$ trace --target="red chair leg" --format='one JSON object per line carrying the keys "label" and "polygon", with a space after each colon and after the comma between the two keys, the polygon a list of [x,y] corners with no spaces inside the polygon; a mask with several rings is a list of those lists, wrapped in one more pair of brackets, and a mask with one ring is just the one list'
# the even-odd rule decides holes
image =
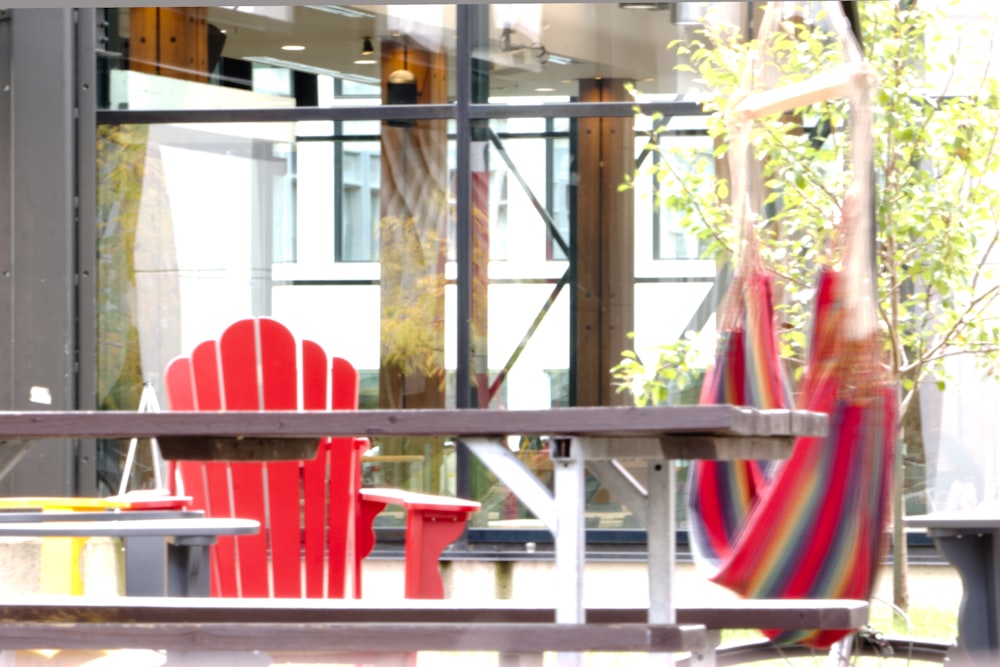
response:
{"label": "red chair leg", "polygon": [[405,597],[409,599],[444,599],[444,589],[438,566],[440,555],[446,547],[460,537],[466,526],[467,512],[444,512],[437,510],[425,510],[408,508],[407,515],[405,558]]}

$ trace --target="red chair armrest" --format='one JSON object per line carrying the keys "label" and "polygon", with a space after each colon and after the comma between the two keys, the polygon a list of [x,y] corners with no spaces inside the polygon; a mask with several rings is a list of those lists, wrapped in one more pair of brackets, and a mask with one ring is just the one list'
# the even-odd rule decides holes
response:
{"label": "red chair armrest", "polygon": [[469,514],[480,509],[480,503],[464,499],[385,488],[365,488],[360,491],[363,507],[381,508],[388,504],[403,506],[406,511],[405,554],[405,597],[412,599],[444,599],[444,588],[438,565],[442,551],[462,535]]}
{"label": "red chair armrest", "polygon": [[479,510],[482,505],[478,502],[460,498],[420,493],[400,489],[388,488],[363,488],[360,492],[362,499],[394,505],[400,505],[409,510],[415,510],[462,513],[467,514]]}

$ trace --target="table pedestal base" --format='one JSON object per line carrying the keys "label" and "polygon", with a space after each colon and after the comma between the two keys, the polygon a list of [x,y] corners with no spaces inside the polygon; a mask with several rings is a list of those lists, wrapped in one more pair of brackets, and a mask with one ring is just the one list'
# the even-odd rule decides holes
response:
{"label": "table pedestal base", "polygon": [[956,650],[960,664],[993,665],[1000,663],[1000,617],[998,613],[1000,558],[997,529],[972,533],[930,530],[930,534],[934,539],[939,549],[958,572],[963,584],[963,596],[958,618],[958,643]]}

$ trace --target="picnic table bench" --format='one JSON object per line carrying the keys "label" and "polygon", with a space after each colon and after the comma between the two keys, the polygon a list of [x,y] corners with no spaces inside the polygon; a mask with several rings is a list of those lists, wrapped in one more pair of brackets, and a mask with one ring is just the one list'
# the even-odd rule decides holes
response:
{"label": "picnic table bench", "polygon": [[862,627],[868,619],[868,603],[854,600],[752,600],[725,602],[706,607],[678,606],[678,624],[663,625],[647,623],[647,607],[589,607],[585,624],[556,624],[556,608],[510,601],[468,602],[440,600],[409,600],[394,602],[305,599],[130,598],[94,600],[71,597],[49,596],[37,600],[1,599],[0,647],[76,649],[111,648],[152,648],[173,651],[266,651],[276,658],[307,654],[433,651],[498,651],[527,657],[548,651],[685,652],[697,657],[696,664],[713,665],[717,630],[729,628],[790,629],[838,629]]}

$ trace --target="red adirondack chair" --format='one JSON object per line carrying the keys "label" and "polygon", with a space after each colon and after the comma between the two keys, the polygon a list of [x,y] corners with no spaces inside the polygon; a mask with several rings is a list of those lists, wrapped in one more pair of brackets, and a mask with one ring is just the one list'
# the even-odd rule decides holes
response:
{"label": "red adirondack chair", "polygon": [[[194,509],[205,509],[207,516],[229,516],[259,519],[263,528],[258,535],[222,538],[212,550],[212,595],[231,597],[361,597],[361,561],[374,547],[373,519],[387,504],[402,505],[406,510],[405,591],[406,598],[444,598],[444,590],[437,564],[442,550],[462,534],[469,514],[480,509],[478,502],[393,489],[374,489],[361,487],[361,456],[370,443],[364,438],[325,438],[318,443],[316,458],[299,461],[238,462],[220,461],[178,461],[172,479],[179,477]],[[232,323],[218,339],[200,343],[189,356],[176,357],[167,366],[164,377],[170,410],[317,410],[358,408],[359,374],[347,360],[328,356],[315,341],[297,341],[285,326],[270,318],[253,318]]]}

